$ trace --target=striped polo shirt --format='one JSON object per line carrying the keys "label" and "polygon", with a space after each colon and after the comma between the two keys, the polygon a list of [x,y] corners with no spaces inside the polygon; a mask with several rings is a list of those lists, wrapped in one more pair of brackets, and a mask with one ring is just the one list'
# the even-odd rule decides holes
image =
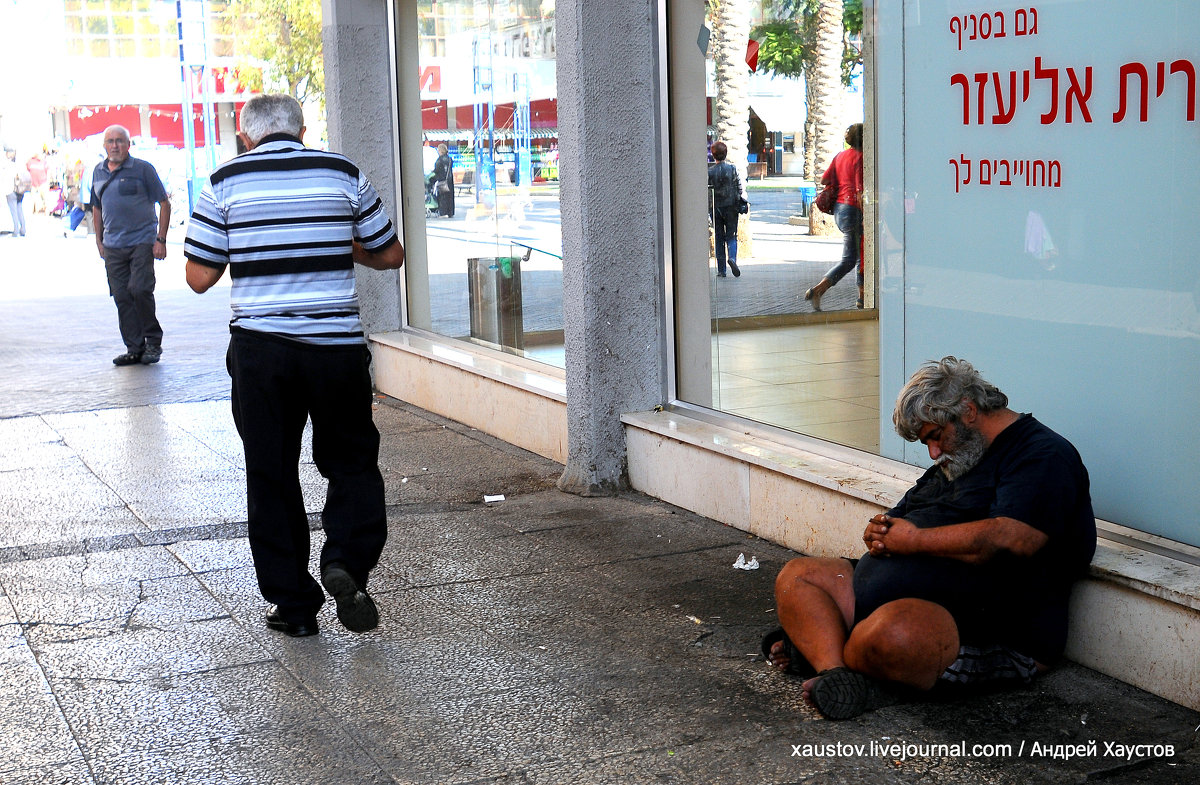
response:
{"label": "striped polo shirt", "polygon": [[339,154],[309,149],[293,136],[278,134],[266,136],[254,149],[215,169],[197,199],[185,240],[184,253],[188,260],[221,270],[228,266],[231,279],[232,330],[247,330],[314,345],[365,344],[355,285],[351,241],[358,240],[367,251],[379,252],[398,240],[396,231],[375,189],[354,163]]}

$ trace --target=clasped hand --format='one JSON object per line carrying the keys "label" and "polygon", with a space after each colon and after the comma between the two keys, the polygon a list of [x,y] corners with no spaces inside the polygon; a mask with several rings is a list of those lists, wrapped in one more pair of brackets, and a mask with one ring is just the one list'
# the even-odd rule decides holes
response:
{"label": "clasped hand", "polygon": [[863,534],[863,540],[870,554],[876,556],[911,553],[916,549],[915,539],[919,530],[910,522],[905,519],[891,517],[884,514],[877,514],[871,518]]}

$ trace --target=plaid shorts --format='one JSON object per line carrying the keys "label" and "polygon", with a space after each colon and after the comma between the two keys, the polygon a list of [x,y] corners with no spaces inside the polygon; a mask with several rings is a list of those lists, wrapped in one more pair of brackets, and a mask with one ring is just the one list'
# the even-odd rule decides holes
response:
{"label": "plaid shorts", "polygon": [[974,646],[965,644],[960,646],[958,657],[939,677],[939,683],[967,687],[980,687],[1005,683],[1020,684],[1029,684],[1038,673],[1036,663],[1032,658],[1006,647],[998,645]]}

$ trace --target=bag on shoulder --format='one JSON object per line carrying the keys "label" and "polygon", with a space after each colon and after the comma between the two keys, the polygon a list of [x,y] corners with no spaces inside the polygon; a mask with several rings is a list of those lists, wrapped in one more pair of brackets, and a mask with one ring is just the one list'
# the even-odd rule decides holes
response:
{"label": "bag on shoulder", "polygon": [[14,185],[13,192],[20,196],[22,196],[31,190],[31,176],[27,170],[23,169],[14,176]]}
{"label": "bag on shoulder", "polygon": [[819,194],[814,201],[815,206],[822,212],[830,215],[834,214],[835,206],[837,202],[838,187],[836,182],[831,182]]}
{"label": "bag on shoulder", "polygon": [[735,168],[731,165],[723,163],[716,166],[721,167],[714,179],[713,186],[715,207],[724,207],[736,204],[740,196],[734,179]]}

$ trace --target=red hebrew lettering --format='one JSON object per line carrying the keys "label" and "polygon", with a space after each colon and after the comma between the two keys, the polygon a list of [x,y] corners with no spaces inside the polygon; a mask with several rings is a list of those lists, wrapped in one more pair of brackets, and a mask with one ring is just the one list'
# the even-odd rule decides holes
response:
{"label": "red hebrew lettering", "polygon": [[1072,101],[1074,97],[1074,103],[1078,105],[1084,122],[1093,122],[1086,102],[1090,99],[1092,88],[1092,67],[1085,67],[1084,76],[1084,85],[1081,91],[1074,68],[1067,68],[1066,72],[1070,85],[1066,94],[1066,122],[1070,124],[1073,120],[1072,113]]}
{"label": "red hebrew lettering", "polygon": [[977,36],[977,18],[975,14],[969,15],[969,19],[971,23],[971,32],[968,40],[975,40]]}
{"label": "red hebrew lettering", "polygon": [[1118,123],[1124,120],[1128,101],[1127,92],[1129,77],[1135,75],[1139,77],[1141,94],[1140,101],[1140,120],[1145,123],[1148,119],[1148,73],[1146,67],[1140,63],[1128,63],[1120,67],[1120,82],[1119,107],[1113,116],[1113,122]]}
{"label": "red hebrew lettering", "polygon": [[959,191],[960,180],[959,161],[951,157],[948,162],[955,167],[955,175],[954,179],[955,187],[955,192],[958,193]]}
{"label": "red hebrew lettering", "polygon": [[960,17],[955,16],[950,19],[949,28],[951,33],[957,35],[958,47],[960,52],[962,49],[962,21]]}
{"label": "red hebrew lettering", "polygon": [[1000,75],[997,71],[992,74],[996,97],[997,110],[992,119],[994,124],[1007,124],[1013,119],[1017,102],[1016,92],[1017,82],[1017,75],[1016,71],[1009,71],[1009,86],[1008,91],[1009,101],[1007,111],[1005,107],[1004,96],[1002,88]]}
{"label": "red hebrew lettering", "polygon": [[1161,97],[1165,88],[1166,76],[1166,63],[1162,61],[1157,63],[1156,72],[1156,97]]}
{"label": "red hebrew lettering", "polygon": [[998,11],[994,13],[994,17],[998,23],[998,32],[995,33],[994,38],[1001,38],[1006,37],[1004,22],[1004,15],[1002,11]]}
{"label": "red hebrew lettering", "polygon": [[967,159],[964,155],[960,154],[960,161],[966,169],[966,175],[963,181],[964,186],[971,183],[971,159]]}
{"label": "red hebrew lettering", "polygon": [[1004,167],[1005,173],[1003,177],[1000,181],[1000,185],[1007,186],[1011,185],[1010,166],[1009,161],[1005,160],[998,161],[997,174],[999,174],[999,166],[1001,165]]}
{"label": "red hebrew lettering", "polygon": [[991,37],[992,31],[992,19],[991,15],[985,13],[979,17],[979,37],[986,40]]}
{"label": "red hebrew lettering", "polygon": [[[1015,13],[1015,35],[1020,36],[1037,34],[1037,9],[1032,7],[1027,10],[1023,9],[1017,9]],[[1030,22],[1030,15],[1033,17]]]}
{"label": "red hebrew lettering", "polygon": [[980,166],[979,185],[991,185],[992,168],[992,162],[986,159],[980,160]]}
{"label": "red hebrew lettering", "polygon": [[970,86],[967,77],[963,74],[959,73],[952,76],[950,80],[951,84],[957,84],[962,86],[963,90],[963,125],[970,125]]}
{"label": "red hebrew lettering", "polygon": [[1059,161],[1055,160],[1049,163],[1048,176],[1050,180],[1049,184],[1053,187],[1061,187],[1061,165]]}
{"label": "red hebrew lettering", "polygon": [[978,124],[983,125],[985,121],[985,91],[988,81],[988,74],[984,72],[974,74],[974,79],[978,87]]}
{"label": "red hebrew lettering", "polygon": [[1026,185],[1028,185],[1028,173],[1027,162],[1022,160],[1013,160],[1013,175],[1019,178],[1024,173],[1026,177]]}
{"label": "red hebrew lettering", "polygon": [[1035,58],[1035,65],[1034,74],[1036,79],[1049,79],[1051,83],[1051,106],[1049,111],[1041,115],[1041,124],[1050,124],[1056,119],[1058,108],[1058,69],[1044,69],[1042,66],[1042,58],[1039,56]]}
{"label": "red hebrew lettering", "polygon": [[[1033,185],[1046,185],[1046,174],[1047,162],[1042,160],[1035,160],[1033,163]],[[1041,178],[1041,182],[1039,182],[1039,175]]]}
{"label": "red hebrew lettering", "polygon": [[1170,70],[1170,74],[1183,73],[1187,80],[1187,89],[1186,120],[1192,123],[1195,119],[1196,91],[1196,73],[1194,65],[1189,60],[1177,60],[1171,63]]}

